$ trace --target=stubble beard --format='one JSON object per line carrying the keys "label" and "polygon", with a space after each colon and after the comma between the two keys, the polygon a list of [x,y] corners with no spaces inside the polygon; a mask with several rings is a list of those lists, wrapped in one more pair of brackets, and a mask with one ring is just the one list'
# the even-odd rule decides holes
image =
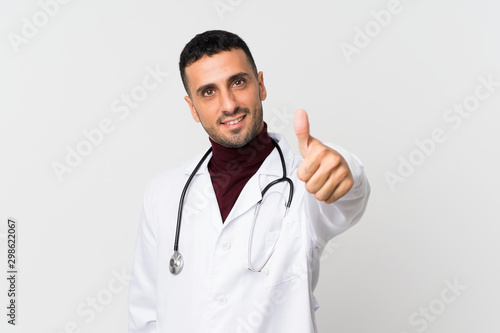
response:
{"label": "stubble beard", "polygon": [[[246,133],[239,133],[243,130],[240,128],[233,130],[233,134],[228,137],[221,135],[219,131],[213,126],[205,126],[199,117],[200,122],[205,130],[212,140],[225,147],[230,148],[239,148],[245,145],[253,139],[255,138],[262,124],[263,120],[263,110],[262,103],[254,110],[254,117],[250,126]],[[251,113],[248,108],[238,108],[229,116],[240,116],[245,115],[245,120]],[[218,119],[217,123],[219,124],[222,122]],[[224,116],[228,117],[229,115]]]}

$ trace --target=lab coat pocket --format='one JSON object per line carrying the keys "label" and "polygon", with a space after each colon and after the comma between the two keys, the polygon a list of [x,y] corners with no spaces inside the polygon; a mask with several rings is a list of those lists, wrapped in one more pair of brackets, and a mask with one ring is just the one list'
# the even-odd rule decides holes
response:
{"label": "lab coat pocket", "polygon": [[281,231],[268,232],[266,235],[266,250],[270,252],[275,244],[274,252],[265,267],[267,268],[267,287],[273,287],[291,281],[298,277],[305,272],[303,266],[305,262],[305,253],[301,250],[302,246],[301,237],[301,224],[296,220],[284,220]]}

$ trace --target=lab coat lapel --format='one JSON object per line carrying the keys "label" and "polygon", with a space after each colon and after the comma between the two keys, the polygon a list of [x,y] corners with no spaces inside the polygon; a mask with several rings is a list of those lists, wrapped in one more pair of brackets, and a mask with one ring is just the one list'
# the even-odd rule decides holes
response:
{"label": "lab coat lapel", "polygon": [[[196,216],[205,220],[205,221],[209,220],[213,227],[219,232],[222,230],[223,225],[220,211],[208,168],[208,163],[213,155],[209,154],[196,173],[193,179],[193,185],[197,187],[192,189],[193,190],[188,189],[188,194],[189,197],[197,195],[203,197],[202,202],[207,202],[207,204]],[[195,157],[185,170],[187,176],[191,174],[202,156],[201,153],[199,156]],[[192,196],[189,196],[190,192]]]}
{"label": "lab coat lapel", "polygon": [[235,219],[244,213],[256,204],[261,198],[261,191],[259,181],[259,172],[257,171],[248,181],[239,195],[235,203],[225,221],[223,225],[228,225],[231,221]]}
{"label": "lab coat lapel", "polygon": [[[282,176],[282,167],[280,158],[277,149],[275,148],[266,159],[258,170],[249,180],[244,187],[238,198],[226,219],[223,225],[226,225],[246,212],[257,204],[262,198],[261,192],[264,187],[271,181]],[[286,142],[283,146],[283,138],[279,137],[278,141],[285,157],[286,164],[289,165],[288,146],[287,148]]]}
{"label": "lab coat lapel", "polygon": [[216,195],[213,186],[210,175],[207,168],[207,170],[202,176],[206,185],[207,191],[210,191],[210,197],[211,199],[209,203],[209,219],[216,230],[220,233],[223,227],[222,219]]}

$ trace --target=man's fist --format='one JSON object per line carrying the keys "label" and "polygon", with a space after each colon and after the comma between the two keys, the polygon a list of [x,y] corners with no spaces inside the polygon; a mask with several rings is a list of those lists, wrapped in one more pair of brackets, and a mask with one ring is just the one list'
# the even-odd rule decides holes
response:
{"label": "man's fist", "polygon": [[298,169],[297,173],[299,179],[305,182],[305,186],[307,191],[315,195],[316,199],[328,203],[332,203],[346,194],[353,187],[353,178],[348,165],[344,158],[335,150],[326,146],[309,134],[309,123],[307,114],[303,109],[298,109],[294,116],[294,127],[295,133],[298,139],[299,151],[304,159]]}

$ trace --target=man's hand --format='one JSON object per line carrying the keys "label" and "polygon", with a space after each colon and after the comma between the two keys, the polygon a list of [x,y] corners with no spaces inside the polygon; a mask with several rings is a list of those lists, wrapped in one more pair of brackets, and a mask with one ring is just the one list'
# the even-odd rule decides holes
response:
{"label": "man's hand", "polygon": [[299,149],[301,154],[304,159],[298,169],[297,173],[299,179],[305,182],[306,190],[314,195],[317,200],[324,201],[329,204],[344,196],[353,187],[353,177],[346,161],[337,151],[326,146],[309,134],[309,125],[307,113],[303,109],[298,109],[294,116],[294,128],[298,141]]}

